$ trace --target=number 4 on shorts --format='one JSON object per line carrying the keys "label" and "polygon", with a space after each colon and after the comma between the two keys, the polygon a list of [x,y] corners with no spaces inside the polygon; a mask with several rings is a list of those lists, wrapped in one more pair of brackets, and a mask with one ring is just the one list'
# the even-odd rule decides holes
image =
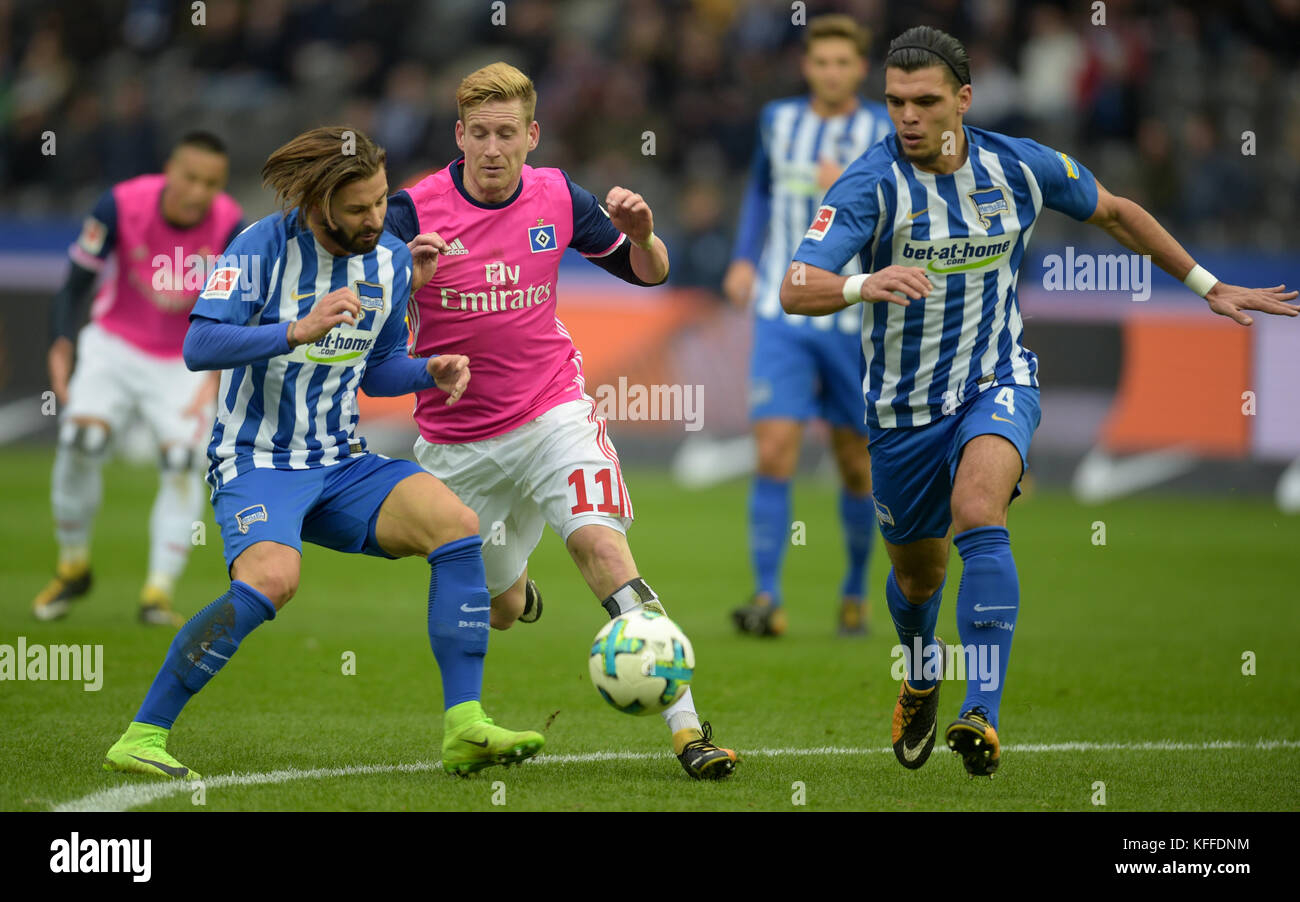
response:
{"label": "number 4 on shorts", "polygon": [[566,480],[574,492],[574,503],[571,508],[571,513],[575,515],[594,511],[622,515],[621,499],[615,492],[613,471],[609,468],[603,468],[595,473],[593,479],[603,493],[604,502],[593,506],[588,500],[587,486],[588,482],[588,471],[581,469],[574,470]]}
{"label": "number 4 on shorts", "polygon": [[994,404],[1004,406],[1009,415],[1014,415],[1014,395],[1012,387],[1002,387],[995,398]]}

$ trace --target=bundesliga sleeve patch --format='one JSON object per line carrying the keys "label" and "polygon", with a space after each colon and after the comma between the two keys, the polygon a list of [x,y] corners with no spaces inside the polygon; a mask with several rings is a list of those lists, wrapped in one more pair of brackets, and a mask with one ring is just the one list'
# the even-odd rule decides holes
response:
{"label": "bundesliga sleeve patch", "polygon": [[805,235],[805,239],[823,240],[835,217],[836,207],[829,205],[821,205],[811,225]]}
{"label": "bundesliga sleeve patch", "polygon": [[107,227],[94,217],[87,217],[84,221],[82,230],[77,243],[82,250],[93,256],[98,256],[102,251],[107,233]]}
{"label": "bundesliga sleeve patch", "polygon": [[200,297],[205,298],[225,300],[229,299],[237,283],[240,270],[236,267],[220,267],[213,270]]}

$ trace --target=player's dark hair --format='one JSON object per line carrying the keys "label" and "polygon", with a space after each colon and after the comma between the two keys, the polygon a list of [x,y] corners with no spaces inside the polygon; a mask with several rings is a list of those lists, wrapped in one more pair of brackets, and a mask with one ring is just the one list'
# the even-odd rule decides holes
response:
{"label": "player's dark hair", "polygon": [[185,134],[174,144],[172,149],[173,153],[182,147],[194,147],[206,151],[228,157],[228,150],[223,140],[217,134],[204,130],[193,130]]}
{"label": "player's dark hair", "polygon": [[860,56],[866,58],[869,48],[872,34],[869,29],[861,25],[851,16],[843,14],[825,14],[813,18],[808,21],[803,40],[804,53],[808,52],[815,41],[828,38],[843,38],[852,41]]}
{"label": "player's dark hair", "polygon": [[956,38],[936,28],[928,26],[917,26],[907,30],[891,41],[885,60],[885,68],[898,68],[907,73],[928,67],[941,66],[951,75],[958,87],[971,83],[968,56],[965,48]]}
{"label": "player's dark hair", "polygon": [[327,224],[331,224],[328,213],[333,192],[352,181],[371,177],[386,165],[386,152],[361,131],[344,126],[329,126],[313,129],[298,136],[274,151],[267,160],[261,172],[264,185],[273,190],[283,209],[297,208],[304,222],[311,208],[319,207]]}

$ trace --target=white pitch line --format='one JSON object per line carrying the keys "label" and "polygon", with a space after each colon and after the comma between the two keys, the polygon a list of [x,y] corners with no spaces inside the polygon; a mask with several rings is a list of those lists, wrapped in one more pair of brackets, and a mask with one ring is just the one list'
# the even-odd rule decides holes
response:
{"label": "white pitch line", "polygon": [[[1018,753],[1056,753],[1088,751],[1200,751],[1300,749],[1300,740],[1260,740],[1255,742],[1221,741],[1194,743],[1165,740],[1130,743],[1104,743],[1083,741],[1048,744],[1016,744],[1005,746],[1004,751]],[[205,790],[236,786],[270,785],[305,779],[321,779],[394,773],[419,773],[441,770],[441,761],[388,765],[359,765],[331,768],[300,769],[290,768],[263,773],[219,775],[202,780]],[[192,791],[195,784],[181,779],[146,783],[127,783],[53,806],[55,812],[124,811]],[[625,751],[559,755],[546,754],[525,763],[533,766],[618,761],[646,760],[672,757],[666,752],[637,752]],[[866,748],[824,746],[809,748],[772,748],[745,750],[741,757],[786,757],[890,754],[892,747]]]}

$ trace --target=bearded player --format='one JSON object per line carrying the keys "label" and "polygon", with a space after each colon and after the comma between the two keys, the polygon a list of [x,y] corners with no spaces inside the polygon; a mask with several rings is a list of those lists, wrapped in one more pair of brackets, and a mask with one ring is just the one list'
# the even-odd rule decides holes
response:
{"label": "bearded player", "polygon": [[[754,334],[750,366],[750,410],[757,453],[756,473],[749,490],[748,527],[755,591],[749,602],[732,613],[740,631],[763,636],[781,636],[788,625],[781,590],[781,570],[791,522],[791,485],[797,466],[805,422],[817,416],[830,424],[831,444],[842,482],[838,508],[849,562],[840,588],[839,633],[846,636],[865,635],[869,628],[866,580],[875,532],[864,406],[861,391],[860,308],[851,308],[835,316],[811,318],[782,311],[779,292],[784,273],[825,192],[846,166],[891,129],[884,106],[858,98],[857,89],[867,73],[868,33],[849,16],[832,14],[813,18],[807,25],[802,69],[810,89],[809,95],[772,101],[760,112],[758,146],[741,215],[734,256],[722,288],[733,304],[745,308],[753,298]],[[842,274],[861,272],[853,259]]]}
{"label": "bearded player", "polygon": [[105,770],[197,779],[199,775],[170,755],[166,747],[171,728],[185,704],[229,662],[250,632],[276,615],[298,591],[302,542],[387,558],[421,556],[431,564],[427,611],[430,643],[442,675],[444,702],[443,769],[460,775],[533,757],[544,745],[540,733],[506,731],[486,717],[479,702],[488,632],[488,599],[474,513],[417,464],[372,453],[357,434],[356,390],[375,396],[396,396],[427,388],[442,406],[456,403],[469,381],[468,359],[460,355],[407,357],[405,314],[411,290],[430,276],[428,261],[414,264],[409,249],[383,230],[388,191],[384,152],[360,131],[326,126],[302,134],[270,155],[262,176],[288,211],[261,219],[236,239],[201,293],[184,346],[186,363],[196,370],[222,369],[218,412],[208,449],[213,508],[222,533],[229,590],[194,616],[177,634],[135,718],[106,755]]}
{"label": "bearded player", "polygon": [[[665,246],[653,233],[652,211],[639,195],[617,186],[606,194],[607,214],[593,195],[573,183],[562,170],[525,166],[526,155],[538,145],[540,127],[533,117],[537,95],[530,79],[512,66],[497,62],[467,76],[459,87],[456,139],[465,156],[390,199],[387,227],[404,240],[422,242],[413,251],[438,257],[436,275],[416,294],[412,314],[417,354],[455,348],[474,359],[475,387],[454,408],[441,405],[432,393],[419,393],[415,417],[421,433],[415,447],[416,458],[478,514],[494,628],[506,629],[517,619],[531,623],[541,612],[541,595],[527,575],[527,560],[547,523],[560,535],[582,575],[611,618],[644,607],[662,613],[662,602],[638,572],[625,535],[633,513],[617,455],[584,385],[581,357],[556,313],[556,277],[563,250],[572,246],[594,263],[635,286],[661,285],[670,267]],[[689,690],[664,713],[678,759],[691,778],[722,779],[734,770],[736,753],[712,744],[709,724],[700,724]],[[491,541],[494,523],[503,525],[506,542]]]}
{"label": "bearded player", "polygon": [[[183,620],[171,611],[172,590],[184,567],[191,547],[191,529],[202,508],[199,453],[210,423],[216,379],[187,369],[181,355],[190,312],[206,277],[208,265],[242,229],[240,206],[222,191],[228,179],[228,158],[220,138],[204,131],[185,135],[172,150],[162,174],[143,175],[117,184],[99,199],[70,250],[71,263],[66,281],[54,299],[48,364],[52,387],[63,410],[52,476],[52,503],[59,551],[55,578],[34,598],[33,611],[38,620],[59,620],[92,586],[89,544],[102,493],[101,468],[113,440],[137,413],[151,431],[159,449],[160,483],[151,516],[148,573],[140,598],[139,619],[146,624],[179,626]],[[79,313],[101,269],[113,262],[96,295],[89,324],[76,334]]]}
{"label": "bearded player", "polygon": [[[1030,439],[1040,420],[1036,356],[1022,345],[1016,285],[1030,233],[1044,206],[1097,226],[1135,253],[1143,255],[1207,300],[1210,311],[1250,326],[1249,310],[1296,317],[1296,291],[1245,288],[1218,282],[1148,212],[1132,201],[1113,195],[1073,158],[1032,142],[962,125],[972,100],[968,58],[960,42],[942,31],[925,26],[909,29],[891,43],[886,59],[885,100],[897,131],[856,160],[832,187],[801,244],[781,289],[786,311],[825,316],[866,301],[862,332],[874,502],[892,566],[885,595],[908,664],[894,712],[892,738],[897,759],[908,769],[924,765],[935,742],[940,669],[912,659],[913,641],[919,640],[927,661],[943,662],[943,647],[934,636],[949,555],[949,530],[964,564],[955,617],[965,649],[987,648],[998,672],[982,673],[968,664],[967,693],[944,738],[972,776],[993,774],[1000,764],[999,711],[1020,604],[1019,585],[1007,527],[1007,512],[1026,467]],[[856,256],[865,274],[844,277],[838,270]]]}

